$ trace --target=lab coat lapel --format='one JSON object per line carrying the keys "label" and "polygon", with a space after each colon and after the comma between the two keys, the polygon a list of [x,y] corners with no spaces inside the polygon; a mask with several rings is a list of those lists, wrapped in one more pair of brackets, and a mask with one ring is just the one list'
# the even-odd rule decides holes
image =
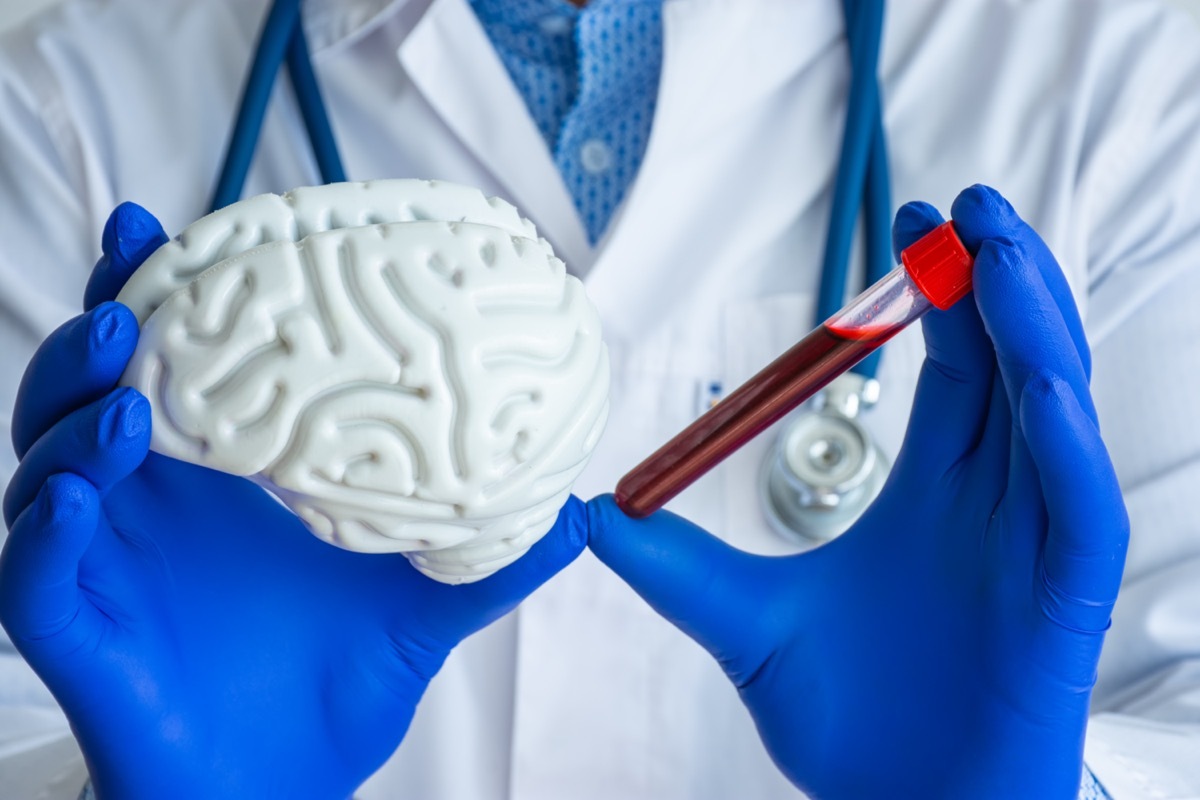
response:
{"label": "lab coat lapel", "polygon": [[549,152],[520,95],[466,0],[435,0],[399,48],[398,56],[407,74],[444,121],[503,186],[522,213],[534,221],[542,235],[552,243],[556,252],[578,275],[590,269],[593,253],[572,201]]}
{"label": "lab coat lapel", "polygon": [[[831,183],[845,105],[830,108],[828,116],[809,114],[795,127],[780,114],[780,125],[789,127],[777,140],[762,141],[761,148],[791,148],[779,166],[788,171],[787,197],[765,196],[732,158],[746,150],[723,145],[762,127],[756,117],[768,112],[779,87],[790,81],[804,81],[812,64],[832,47],[842,48],[843,20],[836,2],[768,0],[667,0],[663,9],[664,55],[657,107],[649,141],[638,176],[610,227],[586,282],[590,293],[604,311],[607,333],[636,338],[646,325],[661,316],[663,298],[676,297],[681,283],[692,280],[712,260],[723,222],[713,209],[760,205],[767,214],[783,206],[805,210]],[[792,168],[797,155],[806,160],[802,168]]]}

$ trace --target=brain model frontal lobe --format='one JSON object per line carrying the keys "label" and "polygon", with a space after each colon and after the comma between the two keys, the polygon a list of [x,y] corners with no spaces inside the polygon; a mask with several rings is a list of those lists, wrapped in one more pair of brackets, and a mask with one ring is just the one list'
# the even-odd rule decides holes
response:
{"label": "brain model frontal lobe", "polygon": [[418,181],[383,181],[300,189],[286,195],[252,197],[199,220],[149,258],[117,297],[139,317],[142,337],[121,381],[140,390],[152,403],[154,451],[254,479],[278,496],[319,538],[361,552],[404,552],[421,572],[448,583],[475,581],[514,561],[549,530],[602,432],[608,406],[608,363],[597,314],[578,282],[512,206],[465,187]]}

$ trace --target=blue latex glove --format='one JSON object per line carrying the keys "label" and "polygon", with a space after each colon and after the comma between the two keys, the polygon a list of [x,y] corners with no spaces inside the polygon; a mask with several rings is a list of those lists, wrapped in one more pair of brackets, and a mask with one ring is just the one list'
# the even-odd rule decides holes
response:
{"label": "blue latex glove", "polygon": [[[591,503],[591,549],[652,605],[717,658],[749,707],[771,756],[793,782],[816,798],[1074,798],[1079,786],[1089,697],[1123,566],[1129,527],[1119,487],[1097,427],[1088,387],[1089,356],[1082,328],[1064,277],[1045,244],[995,191],[979,186],[964,191],[953,205],[953,219],[967,246],[977,252],[973,297],[922,320],[927,352],[903,449],[881,495],[854,527],[830,544],[796,557],[766,558],[740,552],[668,512],[638,522],[626,519],[609,497]],[[893,243],[900,250],[943,220],[930,205],[909,204],[897,214]]]}
{"label": "blue latex glove", "polygon": [[365,555],[340,550],[313,537],[292,514],[247,480],[147,453],[151,419],[147,401],[133,389],[113,389],[137,341],[137,321],[125,306],[110,302],[133,269],[165,238],[155,219],[129,203],[115,210],[104,233],[104,252],[85,293],[86,312],[49,336],[29,365],[18,396],[13,423],[14,444],[21,461],[5,497],[4,514],[12,532],[0,560],[0,618],[16,645],[59,700],[78,735],[99,798],[345,798],[389,757],[401,740],[426,686],[457,642],[501,616],[575,557],[587,541],[584,505],[572,497],[553,530],[519,561],[478,584],[448,587],[422,576],[400,555]]}

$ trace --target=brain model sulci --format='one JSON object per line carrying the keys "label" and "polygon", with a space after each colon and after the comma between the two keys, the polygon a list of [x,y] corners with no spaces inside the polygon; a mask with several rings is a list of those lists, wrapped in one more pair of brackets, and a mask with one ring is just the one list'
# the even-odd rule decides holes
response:
{"label": "brain model sulci", "polygon": [[426,181],[393,180],[317,187],[250,198],[202,218],[153,254],[133,275],[117,299],[133,310],[142,326],[139,343],[121,381],[142,391],[152,405],[152,448],[159,453],[256,480],[295,512],[316,536],[349,550],[378,553],[402,552],[426,575],[449,584],[479,580],[517,559],[549,530],[602,432],[608,408],[608,361],[597,314],[579,282],[511,205],[466,187]]}

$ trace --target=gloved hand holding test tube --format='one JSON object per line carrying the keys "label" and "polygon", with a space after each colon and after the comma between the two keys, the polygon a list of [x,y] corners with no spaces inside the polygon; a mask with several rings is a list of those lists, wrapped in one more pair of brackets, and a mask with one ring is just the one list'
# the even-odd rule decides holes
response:
{"label": "gloved hand holding test tube", "polygon": [[869,288],[632,470],[620,481],[614,494],[619,507],[632,517],[647,517],[762,431],[800,405],[933,307],[944,311],[970,292],[973,258],[958,237],[951,222],[945,222],[901,252],[901,265]]}
{"label": "gloved hand holding test tube", "polygon": [[[1120,582],[1130,531],[1120,487],[1100,432],[1088,382],[1092,357],[1067,279],[1048,246],[997,191],[978,184],[962,192],[952,205],[953,230],[974,256],[968,300],[921,318],[926,351],[905,437],[880,494],[842,535],[815,549],[785,557],[746,553],[671,512],[647,513],[929,306],[966,290],[928,279],[925,235],[946,228],[939,212],[925,203],[907,203],[896,215],[892,239],[909,276],[893,274],[848,306],[622,481],[620,500],[605,495],[589,502],[589,548],[657,611],[714,656],[744,702],[771,757],[792,782],[812,797],[1075,798],[1080,788],[1091,690]],[[910,301],[898,302],[882,287],[911,281]],[[730,519],[730,537],[759,521]],[[868,342],[828,344],[852,330]],[[649,515],[631,519],[619,505]]]}

